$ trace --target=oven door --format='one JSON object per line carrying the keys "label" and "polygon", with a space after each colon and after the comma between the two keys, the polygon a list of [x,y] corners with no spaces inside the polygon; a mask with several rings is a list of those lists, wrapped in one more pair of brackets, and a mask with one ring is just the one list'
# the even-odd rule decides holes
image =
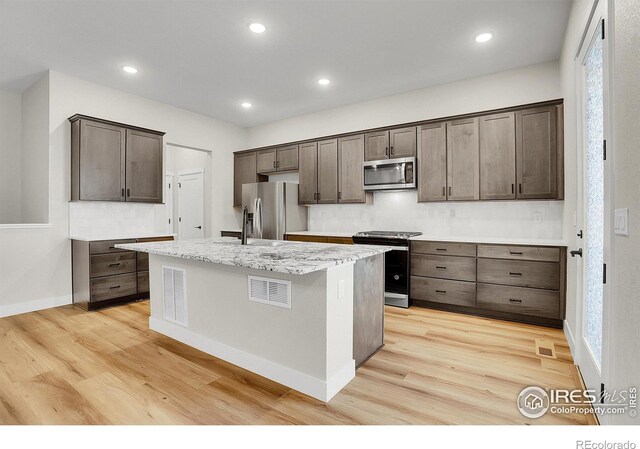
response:
{"label": "oven door", "polygon": [[409,257],[408,248],[404,247],[399,247],[385,253],[385,304],[402,307],[409,307]]}
{"label": "oven door", "polygon": [[364,190],[385,190],[416,189],[415,160],[413,156],[408,158],[403,158],[375,161],[363,162],[364,178]]}

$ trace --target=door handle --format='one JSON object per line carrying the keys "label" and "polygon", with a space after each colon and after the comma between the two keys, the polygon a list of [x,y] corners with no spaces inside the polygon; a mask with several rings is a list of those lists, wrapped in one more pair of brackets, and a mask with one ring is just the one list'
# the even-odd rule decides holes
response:
{"label": "door handle", "polygon": [[571,257],[575,257],[576,255],[582,257],[583,257],[582,248],[577,249],[579,250],[572,250],[570,251]]}
{"label": "door handle", "polygon": [[197,226],[194,228],[198,229],[202,229],[202,226]]}

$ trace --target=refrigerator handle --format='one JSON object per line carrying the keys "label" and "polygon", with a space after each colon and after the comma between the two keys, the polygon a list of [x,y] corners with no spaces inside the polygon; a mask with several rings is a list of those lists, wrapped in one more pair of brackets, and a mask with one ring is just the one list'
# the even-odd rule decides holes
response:
{"label": "refrigerator handle", "polygon": [[263,230],[262,203],[261,198],[256,198],[254,208],[254,238],[263,238]]}

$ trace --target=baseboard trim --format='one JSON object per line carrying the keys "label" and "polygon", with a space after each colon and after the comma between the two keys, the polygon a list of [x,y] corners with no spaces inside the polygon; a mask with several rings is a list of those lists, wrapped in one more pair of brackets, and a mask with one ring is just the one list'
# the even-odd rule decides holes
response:
{"label": "baseboard trim", "polygon": [[576,359],[575,340],[572,332],[567,320],[564,320],[563,326],[563,330],[568,343],[569,348],[575,364]]}
{"label": "baseboard trim", "polygon": [[41,299],[5,305],[0,305],[0,318],[12,316],[46,309],[72,304],[72,299],[71,294],[67,296],[63,296]]}
{"label": "baseboard trim", "polygon": [[240,350],[193,332],[187,328],[158,318],[150,317],[149,322],[150,329],[233,364],[308,395],[327,403],[334,396],[355,377],[355,361],[352,360],[348,363],[333,376],[326,381],[313,377],[309,375],[262,358],[250,353]]}

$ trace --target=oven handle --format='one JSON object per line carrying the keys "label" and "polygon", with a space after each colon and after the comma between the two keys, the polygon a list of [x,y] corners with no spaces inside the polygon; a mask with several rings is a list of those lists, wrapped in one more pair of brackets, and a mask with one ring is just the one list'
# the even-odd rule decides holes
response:
{"label": "oven handle", "polygon": [[[407,251],[408,253],[409,248],[404,246],[391,246],[391,245],[388,247],[392,248],[392,251],[396,250],[399,251]],[[383,244],[379,246],[384,246],[384,244]]]}

